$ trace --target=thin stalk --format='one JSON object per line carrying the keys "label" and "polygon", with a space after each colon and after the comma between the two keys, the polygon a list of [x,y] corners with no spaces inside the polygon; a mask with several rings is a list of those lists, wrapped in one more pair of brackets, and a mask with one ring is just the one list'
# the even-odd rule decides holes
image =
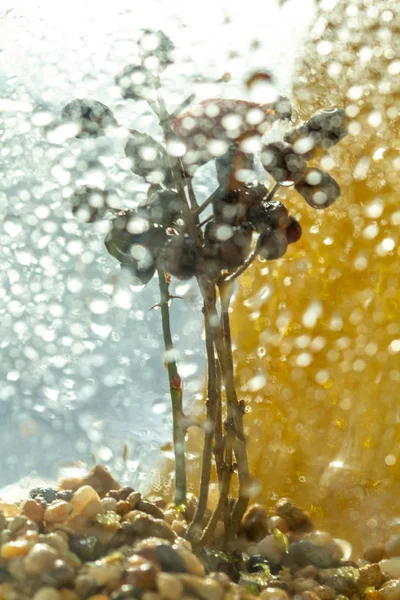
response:
{"label": "thin stalk", "polygon": [[240,276],[243,272],[247,270],[247,269],[257,257],[259,252],[261,240],[263,239],[259,236],[254,249],[248,256],[242,265],[235,271],[230,273],[224,277],[220,280],[224,283],[230,283]]}
{"label": "thin stalk", "polygon": [[224,354],[224,362],[225,380],[227,388],[227,395],[228,421],[232,420],[235,432],[234,451],[237,464],[239,485],[239,489],[238,498],[233,509],[231,526],[232,530],[231,534],[236,533],[239,528],[241,519],[246,509],[249,499],[248,489],[250,479],[245,436],[243,423],[244,405],[241,401],[240,404],[237,399],[234,381],[234,371],[230,325],[229,310],[232,294],[232,284],[220,283],[219,288],[221,303],[221,327],[223,334],[223,341],[221,350]]}
{"label": "thin stalk", "polygon": [[221,487],[223,469],[224,443],[222,425],[222,415],[221,392],[221,369],[219,360],[216,360],[216,402],[215,425],[215,433],[214,437],[215,441],[214,450],[214,457],[218,480]]}
{"label": "thin stalk", "polygon": [[233,441],[235,437],[235,433],[230,425],[226,423],[225,450],[225,455],[223,467],[223,472],[219,499],[216,507],[206,527],[200,540],[196,546],[197,551],[206,545],[215,529],[228,500],[229,490],[232,473],[232,451]]}
{"label": "thin stalk", "polygon": [[185,419],[182,408],[182,386],[175,358],[170,323],[169,300],[169,287],[164,270],[159,269],[158,272],[160,295],[160,304],[162,320],[162,326],[169,382],[172,407],[173,429],[173,440],[175,460],[175,502],[177,506],[186,503],[186,476],[185,453],[185,440],[186,430]]}
{"label": "thin stalk", "polygon": [[212,333],[209,321],[206,317],[208,313],[208,304],[215,306],[216,300],[216,295],[215,284],[211,283],[204,299],[203,314],[205,317],[205,329],[206,347],[208,371],[208,395],[206,403],[206,423],[203,448],[202,465],[198,506],[192,522],[189,527],[188,534],[189,538],[192,538],[196,527],[201,524],[207,507],[209,487],[211,475],[213,444],[214,437],[217,406],[217,372],[215,352]]}

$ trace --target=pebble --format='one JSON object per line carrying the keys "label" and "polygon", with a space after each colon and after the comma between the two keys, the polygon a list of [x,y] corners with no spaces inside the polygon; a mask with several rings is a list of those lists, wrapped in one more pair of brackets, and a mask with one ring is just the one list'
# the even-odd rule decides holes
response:
{"label": "pebble", "polygon": [[117,501],[117,505],[116,506],[115,511],[118,515],[123,516],[125,515],[132,510],[131,505],[125,500],[119,500],[121,501]]}
{"label": "pebble", "polygon": [[379,562],[384,558],[385,554],[385,550],[383,545],[379,544],[372,546],[365,549],[363,553],[363,558],[369,562],[374,563]]}
{"label": "pebble", "polygon": [[320,599],[321,600],[334,600],[336,597],[336,593],[334,589],[329,586],[325,585],[319,585],[313,589],[313,591]]}
{"label": "pebble", "polygon": [[[359,571],[356,567],[344,566],[337,569],[329,570],[326,571],[331,571],[323,582],[334,589],[339,594],[343,594],[346,596],[350,596],[358,591],[358,587],[357,589],[359,575]],[[321,570],[319,575],[321,578]]]}
{"label": "pebble", "polygon": [[383,559],[378,563],[382,572],[386,573],[395,578],[400,578],[400,557],[391,557],[393,558]]}
{"label": "pebble", "polygon": [[73,512],[72,505],[65,501],[61,500],[57,500],[52,503],[46,508],[43,519],[47,523],[59,523],[66,522],[72,516]]}
{"label": "pebble", "polygon": [[384,550],[386,556],[389,558],[396,556],[400,556],[400,535],[398,534],[392,534],[386,541],[383,546],[383,550]]}
{"label": "pebble", "polygon": [[155,537],[164,538],[172,543],[176,539],[176,534],[172,529],[164,520],[158,519],[142,512],[134,510],[127,514],[125,518],[132,526],[132,530],[137,536],[145,538],[152,536]]}
{"label": "pebble", "polygon": [[209,577],[203,578],[188,574],[182,574],[180,575],[176,575],[182,583],[186,592],[194,595],[203,600],[222,600],[224,593],[222,587],[216,581]]}
{"label": "pebble", "polygon": [[137,503],[135,508],[138,510],[148,514],[158,519],[164,519],[164,514],[162,510],[157,506],[154,504],[150,502],[139,499]]}
{"label": "pebble", "polygon": [[315,589],[318,585],[318,584],[315,579],[298,578],[293,581],[292,586],[292,590],[296,593],[301,593],[305,591],[310,591]]}
{"label": "pebble", "polygon": [[290,530],[295,530],[300,529],[304,531],[308,531],[312,529],[312,524],[310,520],[308,515],[302,510],[295,505],[290,499],[286,498],[282,498],[276,503],[275,507],[275,511],[277,515],[284,518],[287,522]]}
{"label": "pebble", "polygon": [[60,594],[58,590],[52,587],[47,587],[47,586],[39,589],[34,595],[32,599],[33,600],[62,600]]}
{"label": "pebble", "polygon": [[89,485],[85,485],[76,490],[70,502],[71,507],[74,515],[81,515],[91,519],[99,513],[103,512],[103,508],[101,504],[99,495],[95,489]]}
{"label": "pebble", "polygon": [[75,535],[70,537],[69,546],[70,550],[78,556],[81,561],[88,562],[96,560],[101,556],[104,549],[103,545],[96,536],[86,535]]}
{"label": "pebble", "polygon": [[42,522],[44,515],[45,511],[45,507],[40,504],[40,503],[33,499],[26,499],[21,505],[20,510],[21,508],[21,513],[31,520],[37,523]]}
{"label": "pebble", "polygon": [[276,515],[273,516],[268,519],[268,528],[271,532],[275,529],[279,530],[283,533],[288,533],[289,529],[289,527],[288,523],[286,519],[280,516]]}
{"label": "pebble", "polygon": [[108,584],[113,581],[117,581],[121,579],[123,571],[122,561],[108,562],[104,560],[99,560],[89,564],[87,574],[89,578],[95,581],[96,585],[100,586]]}
{"label": "pebble", "polygon": [[44,499],[46,503],[50,504],[52,502],[57,498],[57,489],[50,487],[37,487],[30,490],[29,494],[30,498],[34,499],[40,497]]}
{"label": "pebble", "polygon": [[259,554],[265,556],[267,560],[274,564],[280,564],[282,560],[285,553],[285,550],[279,542],[275,535],[271,534],[272,535],[268,535],[258,542],[252,551],[252,554]]}
{"label": "pebble", "polygon": [[55,563],[60,554],[57,551],[49,545],[44,543],[39,542],[32,547],[24,560],[24,565],[27,573],[31,575],[38,575],[45,571],[49,571],[54,568]]}
{"label": "pebble", "polygon": [[205,576],[205,568],[202,562],[190,551],[186,548],[179,544],[173,544],[172,548],[180,558],[183,562],[186,569],[188,573],[201,577]]}
{"label": "pebble", "polygon": [[259,596],[260,600],[289,600],[289,597],[287,593],[283,590],[279,588],[272,587],[267,587],[266,589],[261,592]]}
{"label": "pebble", "polygon": [[359,575],[357,584],[359,592],[364,593],[369,588],[379,588],[382,583],[383,578],[380,566],[378,564],[374,563],[365,566],[359,569]]}
{"label": "pebble", "polygon": [[382,586],[379,591],[382,595],[385,600],[400,600],[400,579],[395,579],[386,582]]}
{"label": "pebble", "polygon": [[141,498],[141,496],[140,492],[134,491],[128,495],[127,500],[131,507],[131,510],[135,509],[137,505]]}
{"label": "pebble", "polygon": [[310,564],[323,569],[332,567],[338,564],[335,556],[333,556],[329,549],[323,547],[310,540],[304,539],[297,542],[291,543],[288,550],[289,558],[296,564],[303,566]]}
{"label": "pebble", "polygon": [[259,504],[253,504],[248,508],[243,516],[241,525],[244,532],[249,540],[257,542],[264,538],[269,533],[268,524],[268,516],[264,507]]}
{"label": "pebble", "polygon": [[110,490],[116,490],[120,488],[120,485],[102,465],[95,465],[84,478],[67,478],[61,481],[60,487],[64,489],[70,489],[75,490],[85,485],[92,487],[99,495],[101,497],[105,496]]}
{"label": "pebble", "polygon": [[183,585],[181,581],[169,573],[165,573],[161,572],[157,576],[156,580],[157,588],[161,596],[165,600],[179,600],[183,592]]}
{"label": "pebble", "polygon": [[11,541],[7,543],[2,545],[1,550],[1,558],[8,560],[16,558],[25,556],[29,551],[32,547],[32,543],[26,540],[22,539],[23,540],[19,540]]}
{"label": "pebble", "polygon": [[100,501],[104,511],[115,511],[117,506],[117,500],[113,498],[109,497],[104,497]]}

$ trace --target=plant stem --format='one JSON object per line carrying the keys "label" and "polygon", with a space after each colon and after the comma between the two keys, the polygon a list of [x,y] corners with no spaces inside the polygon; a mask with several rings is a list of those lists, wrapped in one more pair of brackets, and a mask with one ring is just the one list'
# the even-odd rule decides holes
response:
{"label": "plant stem", "polygon": [[185,438],[186,432],[185,419],[182,408],[182,386],[176,363],[170,325],[169,298],[169,285],[166,279],[166,275],[164,271],[159,268],[158,272],[160,295],[160,303],[162,319],[162,326],[171,397],[173,425],[173,438],[175,461],[175,502],[177,506],[186,503],[186,476],[185,453]]}
{"label": "plant stem", "polygon": [[248,256],[242,265],[235,271],[220,279],[222,283],[230,283],[242,274],[251,264],[257,257],[260,249],[261,236],[259,236],[254,249]]}
{"label": "plant stem", "polygon": [[200,525],[203,519],[205,511],[207,507],[208,495],[211,474],[213,446],[217,406],[217,370],[215,352],[212,332],[209,321],[207,317],[209,313],[209,305],[216,307],[216,295],[215,284],[213,281],[204,292],[204,299],[203,312],[205,323],[205,329],[206,347],[208,370],[208,395],[206,403],[206,421],[203,450],[199,497],[198,507],[188,531],[189,538],[193,538],[196,526]]}
{"label": "plant stem", "polygon": [[215,464],[219,483],[221,487],[223,469],[224,445],[222,426],[222,415],[221,392],[221,369],[219,360],[216,358],[216,402],[215,425],[215,433],[214,437],[215,441],[214,450],[214,456]]}
{"label": "plant stem", "polygon": [[232,427],[227,422],[226,426],[225,447],[225,455],[219,500],[198,544],[197,545],[197,549],[203,548],[210,538],[219,520],[223,510],[227,503],[232,472],[232,451],[233,441],[235,437],[235,434]]}
{"label": "plant stem", "polygon": [[235,504],[232,516],[232,534],[236,533],[239,528],[241,519],[246,509],[249,499],[249,495],[248,491],[250,479],[245,436],[243,424],[244,404],[237,399],[234,381],[234,372],[229,314],[229,310],[232,294],[232,284],[223,282],[219,284],[219,288],[221,303],[221,326],[223,334],[223,341],[221,350],[224,354],[224,365],[223,370],[225,376],[227,395],[228,421],[232,420],[235,432],[234,451],[237,464],[239,484],[239,490],[238,499]]}

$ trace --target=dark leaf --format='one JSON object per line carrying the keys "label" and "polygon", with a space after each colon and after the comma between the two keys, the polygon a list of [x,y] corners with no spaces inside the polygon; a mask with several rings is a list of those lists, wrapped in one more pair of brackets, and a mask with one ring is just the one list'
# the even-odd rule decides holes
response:
{"label": "dark leaf", "polygon": [[326,149],[336,144],[347,135],[347,131],[346,127],[348,119],[344,110],[340,108],[324,109],[317,112],[307,121],[302,123],[297,127],[286,134],[284,140],[294,145],[298,151],[303,147],[309,150],[313,148],[321,148]]}
{"label": "dark leaf", "polygon": [[151,181],[153,176],[157,179],[157,183],[161,179],[166,184],[170,182],[171,178],[171,173],[169,167],[169,159],[163,147],[150,136],[135,130],[131,130],[131,136],[126,143],[125,150],[126,156],[131,159],[132,163],[131,169],[134,173],[143,177]]}
{"label": "dark leaf", "polygon": [[302,233],[302,229],[300,223],[293,217],[289,217],[289,223],[285,230],[285,234],[288,244],[296,243],[301,237]]}
{"label": "dark leaf", "polygon": [[323,209],[329,207],[340,195],[341,191],[339,186],[335,179],[325,172],[319,169],[313,168],[308,168],[305,172],[303,179],[295,185],[296,192],[299,192],[310,206],[316,209]]}
{"label": "dark leaf", "polygon": [[259,256],[266,260],[272,260],[280,258],[284,255],[287,249],[288,242],[287,241],[285,235],[282,231],[276,230],[271,230],[264,233],[262,233],[258,242],[259,244]]}
{"label": "dark leaf", "polygon": [[98,220],[102,219],[107,209],[107,202],[108,192],[101,189],[89,186],[82,186],[75,191],[71,198],[72,208],[72,212],[78,220],[88,223],[92,223]]}
{"label": "dark leaf", "polygon": [[175,46],[165,33],[159,30],[144,29],[142,32],[138,42],[140,53],[143,59],[144,65],[149,69],[153,69],[157,71],[162,71],[169,65],[173,63],[173,58]]}
{"label": "dark leaf", "polygon": [[289,218],[287,209],[280,201],[271,201],[269,202],[264,202],[259,205],[253,205],[248,208],[246,212],[246,222],[258,233],[262,233],[272,229],[272,230],[286,228],[289,223]]}
{"label": "dark leaf", "polygon": [[147,215],[150,221],[155,224],[163,225],[171,228],[182,215],[181,208],[181,201],[177,192],[170,190],[161,190],[155,192],[149,196],[149,200],[143,209],[143,213]]}
{"label": "dark leaf", "polygon": [[122,97],[125,99],[139,100],[148,98],[154,88],[155,82],[154,77],[146,68],[141,65],[128,65],[115,76],[115,83],[120,88]]}
{"label": "dark leaf", "polygon": [[306,160],[302,155],[297,153],[291,145],[285,142],[275,142],[264,146],[261,156],[261,161],[265,170],[279,183],[290,183],[298,181],[302,178],[306,165]]}
{"label": "dark leaf", "polygon": [[196,272],[199,257],[194,240],[188,236],[174,235],[169,237],[163,248],[160,259],[163,269],[167,272],[182,280],[188,279],[194,276]]}
{"label": "dark leaf", "polygon": [[78,138],[94,138],[100,136],[105,135],[107,127],[117,127],[118,123],[110,109],[105,105],[98,101],[90,99],[77,99],[67,104],[63,109],[61,113],[61,117],[62,121],[75,123],[79,126],[80,132],[75,136]]}

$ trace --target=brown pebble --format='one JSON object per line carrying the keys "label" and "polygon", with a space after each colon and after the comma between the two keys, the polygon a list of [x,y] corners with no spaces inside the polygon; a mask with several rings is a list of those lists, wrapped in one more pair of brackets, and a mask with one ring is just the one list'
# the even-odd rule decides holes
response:
{"label": "brown pebble", "polygon": [[164,509],[166,508],[167,504],[166,500],[162,497],[160,496],[156,496],[152,495],[147,498],[148,501],[154,504],[159,507],[159,508]]}
{"label": "brown pebble", "polygon": [[359,569],[359,577],[357,583],[358,590],[362,593],[365,593],[367,589],[372,587],[377,588],[381,587],[382,581],[382,575],[381,570],[379,565],[375,563],[369,564]]}
{"label": "brown pebble", "polygon": [[127,486],[123,487],[117,487],[119,488],[109,490],[108,495],[108,496],[117,500],[118,501],[123,500],[127,500],[127,499],[132,492],[134,492],[134,488]]}
{"label": "brown pebble", "polygon": [[47,508],[44,514],[44,521],[47,523],[62,523],[67,521],[71,518],[73,511],[72,506],[67,502],[61,500],[57,500],[50,504]]}
{"label": "brown pebble", "polygon": [[268,516],[264,507],[259,504],[252,504],[247,510],[243,516],[241,525],[244,532],[249,540],[257,542],[264,538],[268,533]]}
{"label": "brown pebble", "polygon": [[133,491],[135,492],[131,492],[127,498],[127,502],[130,504],[131,508],[131,510],[135,509],[137,504],[141,498],[141,496],[140,492]]}
{"label": "brown pebble", "polygon": [[277,587],[272,587],[268,587],[262,591],[259,596],[260,600],[289,600],[289,598],[288,594],[284,590]]}
{"label": "brown pebble", "polygon": [[125,569],[125,583],[130,585],[143,591],[150,590],[154,588],[158,571],[156,565],[148,561],[143,561],[142,564],[138,564],[137,566],[130,566]]}
{"label": "brown pebble", "polygon": [[400,535],[398,534],[394,534],[389,537],[384,544],[383,547],[385,554],[388,558],[396,556],[400,556]]}
{"label": "brown pebble", "polygon": [[365,549],[363,553],[363,558],[369,562],[374,563],[378,562],[383,559],[385,555],[385,551],[383,545],[379,544],[372,546]]}
{"label": "brown pebble", "polygon": [[173,575],[168,573],[160,572],[157,576],[157,587],[160,593],[161,597],[165,600],[179,600],[183,593],[183,586],[182,582]]}
{"label": "brown pebble", "polygon": [[59,595],[60,593],[61,600],[79,600],[78,597],[75,592],[67,588],[63,588],[59,590]]}
{"label": "brown pebble", "polygon": [[115,512],[121,516],[123,516],[132,510],[131,506],[128,501],[123,500],[119,500],[121,501],[117,501]]}
{"label": "brown pebble", "polygon": [[150,515],[158,519],[164,519],[164,514],[162,510],[154,504],[150,502],[140,499],[139,500],[136,505],[136,510],[138,510]]}
{"label": "brown pebble", "polygon": [[313,529],[313,527],[308,515],[302,510],[295,505],[290,499],[286,498],[282,498],[276,503],[275,507],[275,511],[278,516],[285,518],[288,524],[290,530],[295,530],[299,529],[303,531],[309,531]]}
{"label": "brown pebble", "polygon": [[336,593],[334,589],[329,586],[325,585],[319,585],[313,589],[313,591],[320,599],[321,600],[334,600],[336,597]]}
{"label": "brown pebble", "polygon": [[53,587],[46,586],[41,588],[34,594],[32,600],[61,600],[61,597],[59,591]]}
{"label": "brown pebble", "polygon": [[292,586],[292,590],[296,593],[301,593],[305,591],[310,591],[314,589],[314,588],[318,586],[318,584],[315,579],[296,578],[293,582],[291,588]]}
{"label": "brown pebble", "polygon": [[384,599],[384,595],[378,590],[373,590],[369,591],[363,596],[364,600],[382,600]]}
{"label": "brown pebble", "polygon": [[180,574],[176,574],[176,576],[183,584],[184,588],[187,593],[192,594],[203,600],[222,600],[224,593],[222,588],[219,583],[209,577],[203,578],[192,575]]}
{"label": "brown pebble", "polygon": [[106,468],[101,465],[95,465],[83,479],[79,487],[83,485],[88,485],[95,489],[101,498],[106,495],[112,489],[116,490],[121,487],[119,483],[115,480]]}
{"label": "brown pebble", "polygon": [[379,591],[382,595],[385,600],[400,600],[400,579],[393,579],[383,584]]}
{"label": "brown pebble", "polygon": [[180,541],[172,546],[177,553],[183,561],[189,573],[201,577],[205,577],[205,568],[203,564],[195,554],[194,554],[188,549],[181,545]]}
{"label": "brown pebble", "polygon": [[186,533],[187,527],[184,522],[176,520],[174,520],[171,525],[171,527],[176,534],[180,537],[184,537]]}
{"label": "brown pebble", "polygon": [[24,561],[24,565],[27,573],[31,575],[38,575],[44,572],[52,570],[59,555],[57,551],[49,545],[44,543],[37,543],[29,552]]}
{"label": "brown pebble", "polygon": [[301,578],[312,579],[316,579],[318,574],[318,569],[313,565],[307,565],[307,566],[300,569],[296,570],[293,576],[294,579]]}
{"label": "brown pebble", "polygon": [[169,525],[162,520],[152,517],[152,516],[142,512],[134,510],[124,516],[126,522],[129,522],[132,528],[132,532],[138,536],[144,538],[152,536],[153,537],[163,538],[171,542],[175,541],[176,535]]}
{"label": "brown pebble", "polygon": [[319,600],[319,597],[312,591],[305,590],[299,594],[299,600]]}
{"label": "brown pebble", "polygon": [[279,530],[283,533],[288,533],[289,529],[288,523],[286,519],[280,516],[277,515],[271,516],[268,521],[268,527],[270,531],[274,531],[272,530],[277,529]]}
{"label": "brown pebble", "polygon": [[21,505],[21,513],[31,520],[37,523],[42,522],[45,510],[45,509],[40,503],[33,499],[26,499]]}

